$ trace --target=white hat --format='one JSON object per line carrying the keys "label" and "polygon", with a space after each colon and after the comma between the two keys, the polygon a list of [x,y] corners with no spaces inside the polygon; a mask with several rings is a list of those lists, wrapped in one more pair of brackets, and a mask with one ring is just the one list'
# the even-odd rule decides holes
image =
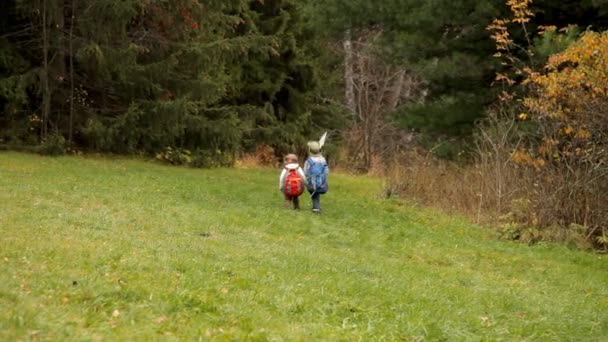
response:
{"label": "white hat", "polygon": [[315,141],[309,141],[308,144],[309,152],[313,154],[317,154],[320,153],[321,149],[321,147],[319,143]]}

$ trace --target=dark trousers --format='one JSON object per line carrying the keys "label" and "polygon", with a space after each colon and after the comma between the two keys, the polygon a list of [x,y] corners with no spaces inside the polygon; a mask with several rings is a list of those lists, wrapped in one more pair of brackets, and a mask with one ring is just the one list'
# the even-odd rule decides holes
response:
{"label": "dark trousers", "polygon": [[317,193],[312,193],[311,197],[313,209],[321,209],[320,206],[320,200],[321,194]]}

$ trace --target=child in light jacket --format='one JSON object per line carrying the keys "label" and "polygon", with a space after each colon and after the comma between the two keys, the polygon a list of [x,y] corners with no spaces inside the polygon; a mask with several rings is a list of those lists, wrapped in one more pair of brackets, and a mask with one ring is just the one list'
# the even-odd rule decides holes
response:
{"label": "child in light jacket", "polygon": [[307,183],[307,179],[302,169],[299,165],[297,156],[294,154],[289,154],[284,157],[284,166],[279,178],[279,187],[285,198],[285,204],[288,208],[293,203],[293,209],[299,209],[299,196],[304,192],[305,184]]}

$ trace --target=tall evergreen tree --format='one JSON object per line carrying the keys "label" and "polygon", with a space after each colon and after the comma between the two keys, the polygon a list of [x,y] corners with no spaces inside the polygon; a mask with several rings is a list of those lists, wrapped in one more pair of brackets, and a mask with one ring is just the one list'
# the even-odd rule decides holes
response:
{"label": "tall evergreen tree", "polygon": [[305,136],[309,131],[310,123],[309,94],[315,87],[313,66],[304,48],[308,38],[302,34],[302,20],[293,0],[275,0],[271,1],[251,1],[248,10],[243,13],[243,24],[237,29],[240,35],[258,35],[272,38],[269,54],[265,51],[261,54],[255,53],[238,66],[238,85],[226,101],[232,105],[245,105],[252,106],[256,109],[243,117],[250,125],[246,133],[246,147],[250,148],[257,144],[262,143],[272,146],[280,154],[303,144]]}
{"label": "tall evergreen tree", "polygon": [[244,2],[209,2],[205,4],[193,1],[179,3],[129,1],[118,4],[113,1],[98,1],[86,9],[96,16],[97,20],[83,20],[79,25],[84,35],[91,38],[78,51],[78,59],[88,77],[93,77],[93,82],[85,94],[102,103],[90,106],[93,111],[86,121],[83,129],[84,137],[98,148],[122,151],[144,150],[156,151],[166,147],[175,147],[233,153],[240,145],[242,130],[238,117],[243,106],[228,106],[222,103],[227,92],[237,80],[234,70],[238,65],[241,58],[246,58],[251,53],[270,53],[272,39],[259,35],[239,35],[235,33],[242,20],[241,11],[247,8]]}
{"label": "tall evergreen tree", "polygon": [[[308,94],[314,86],[312,70],[300,44],[300,18],[292,1],[209,0],[172,2],[149,0],[129,0],[118,2],[110,0],[71,2],[60,0],[12,0],[3,4],[7,10],[20,16],[2,16],[1,57],[0,104],[4,107],[0,119],[8,125],[0,128],[0,134],[13,136],[14,141],[25,141],[37,121],[44,140],[47,128],[56,134],[72,138],[78,146],[114,152],[158,151],[168,147],[194,150],[212,160],[230,161],[237,151],[264,143],[283,149],[302,141],[309,125]],[[21,21],[28,27],[26,37],[18,34]],[[21,106],[21,112],[12,115],[15,106]],[[25,41],[36,48],[27,50]],[[23,127],[18,135],[15,124]]]}

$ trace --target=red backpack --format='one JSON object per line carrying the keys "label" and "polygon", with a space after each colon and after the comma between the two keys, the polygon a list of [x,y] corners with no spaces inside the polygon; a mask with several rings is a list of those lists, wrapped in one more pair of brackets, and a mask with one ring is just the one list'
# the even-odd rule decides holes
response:
{"label": "red backpack", "polygon": [[292,197],[296,197],[301,195],[304,191],[304,183],[296,169],[287,169],[288,173],[285,179],[285,184],[284,189],[285,195]]}

